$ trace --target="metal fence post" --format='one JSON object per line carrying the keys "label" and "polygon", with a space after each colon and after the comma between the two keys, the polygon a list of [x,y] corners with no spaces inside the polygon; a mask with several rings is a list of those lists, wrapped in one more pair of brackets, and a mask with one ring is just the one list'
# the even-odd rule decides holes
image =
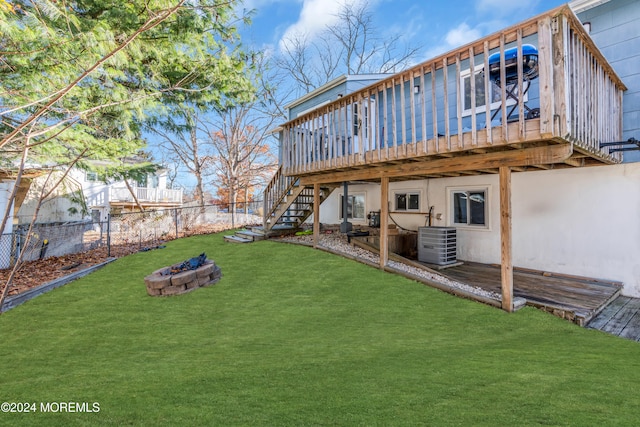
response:
{"label": "metal fence post", "polygon": [[235,203],[230,203],[229,206],[230,206],[231,216],[231,222],[232,228],[235,228]]}
{"label": "metal fence post", "polygon": [[108,247],[107,256],[110,257],[111,257],[111,235],[110,231],[111,227],[110,228],[111,222],[111,217],[110,212],[107,216],[107,249]]}
{"label": "metal fence post", "polygon": [[178,239],[178,210],[176,207],[174,210],[174,215],[175,231],[176,239]]}

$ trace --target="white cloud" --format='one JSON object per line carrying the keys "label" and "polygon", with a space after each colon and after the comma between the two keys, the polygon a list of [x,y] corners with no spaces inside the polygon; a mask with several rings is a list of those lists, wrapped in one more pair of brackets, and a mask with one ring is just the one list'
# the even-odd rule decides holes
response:
{"label": "white cloud", "polygon": [[288,27],[285,31],[279,43],[281,48],[289,40],[303,35],[307,40],[311,40],[327,27],[337,22],[337,15],[346,2],[356,5],[361,3],[367,0],[353,0],[349,1],[341,0],[304,0],[298,21]]}
{"label": "white cloud", "polygon": [[448,31],[444,38],[443,43],[428,50],[425,56],[425,60],[430,59],[438,55],[449,51],[476,40],[482,37],[482,32],[477,28],[472,28],[466,23],[461,23],[460,25]]}
{"label": "white cloud", "polygon": [[476,40],[481,37],[481,33],[478,29],[472,28],[471,29],[467,23],[462,23],[457,27],[449,31],[445,37],[446,43],[452,48],[460,46]]}

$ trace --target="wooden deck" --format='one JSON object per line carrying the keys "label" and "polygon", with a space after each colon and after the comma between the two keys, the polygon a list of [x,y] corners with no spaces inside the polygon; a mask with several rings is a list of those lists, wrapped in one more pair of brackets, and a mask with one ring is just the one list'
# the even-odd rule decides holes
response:
{"label": "wooden deck", "polygon": [[[622,285],[617,282],[573,276],[570,276],[516,268],[514,272],[514,287],[513,292],[515,297],[521,297],[527,299],[527,304],[540,308],[584,326],[619,295]],[[461,265],[441,270],[439,273],[461,282],[498,293],[501,293],[501,272],[499,266],[465,262]],[[637,313],[637,324],[640,328],[640,313]]]}
{"label": "wooden deck", "polygon": [[587,327],[636,341],[640,341],[640,299],[621,296],[617,298],[588,323]]}
{"label": "wooden deck", "polygon": [[[622,134],[622,95],[626,87],[599,50],[569,6],[564,5],[404,70],[294,116],[281,126],[282,164],[283,175],[310,179],[302,184],[343,182],[349,180],[376,180],[385,175],[395,180],[430,177],[459,172],[496,173],[498,165],[539,170],[553,167],[574,167],[621,162],[621,153],[600,146],[602,142],[620,141]],[[511,108],[506,105],[514,98],[507,94],[507,84],[495,89],[496,76],[492,79],[489,62],[496,53],[503,59],[508,48],[522,52],[523,46],[532,43],[538,48],[536,72],[526,77],[523,64],[519,62],[514,84],[519,94],[526,90],[531,101],[519,96]],[[507,81],[506,60],[500,60],[499,81]],[[572,152],[560,157],[555,149],[557,144],[570,146]],[[512,151],[533,149],[525,159]],[[539,116],[526,114],[530,107],[538,108]],[[477,79],[468,79],[472,69]],[[333,173],[343,173],[343,178],[337,178]],[[406,162],[407,168],[396,168]],[[469,106],[465,100],[468,92]]]}

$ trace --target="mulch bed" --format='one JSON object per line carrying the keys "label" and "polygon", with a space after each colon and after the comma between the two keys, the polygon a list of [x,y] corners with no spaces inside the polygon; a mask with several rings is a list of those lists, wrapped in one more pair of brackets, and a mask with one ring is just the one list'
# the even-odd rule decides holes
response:
{"label": "mulch bed", "polygon": [[[33,261],[24,262],[16,273],[11,286],[7,295],[15,295],[32,288],[70,274],[104,262],[108,259],[107,252],[107,248],[103,247],[82,253],[70,254],[62,256],[55,256]],[[117,258],[122,257],[139,251],[139,245],[131,245],[127,246],[112,246],[111,251],[111,258]],[[0,269],[0,289],[3,289],[11,273],[11,269]]]}
{"label": "mulch bed", "polygon": [[[37,286],[104,262],[108,259],[106,246],[82,253],[79,253],[47,258],[23,263],[13,279],[8,295],[15,295]],[[182,230],[182,237],[215,233],[230,229],[229,224],[206,224]],[[139,251],[141,246],[137,243],[126,245],[112,245],[110,254],[111,258],[120,258]],[[0,269],[0,292],[3,290],[12,269]]]}

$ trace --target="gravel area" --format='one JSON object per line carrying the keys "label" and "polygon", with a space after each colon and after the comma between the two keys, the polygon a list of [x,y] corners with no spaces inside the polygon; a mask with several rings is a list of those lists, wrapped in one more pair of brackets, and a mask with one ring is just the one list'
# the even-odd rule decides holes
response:
{"label": "gravel area", "polygon": [[[455,281],[441,275],[433,273],[427,270],[395,261],[389,261],[388,266],[397,270],[453,288],[469,293],[494,300],[501,301],[501,295],[480,288]],[[379,255],[348,243],[346,237],[337,233],[320,235],[319,246],[330,251],[347,255],[379,265]],[[302,236],[285,236],[278,239],[286,242],[313,245],[313,236],[309,235]]]}

